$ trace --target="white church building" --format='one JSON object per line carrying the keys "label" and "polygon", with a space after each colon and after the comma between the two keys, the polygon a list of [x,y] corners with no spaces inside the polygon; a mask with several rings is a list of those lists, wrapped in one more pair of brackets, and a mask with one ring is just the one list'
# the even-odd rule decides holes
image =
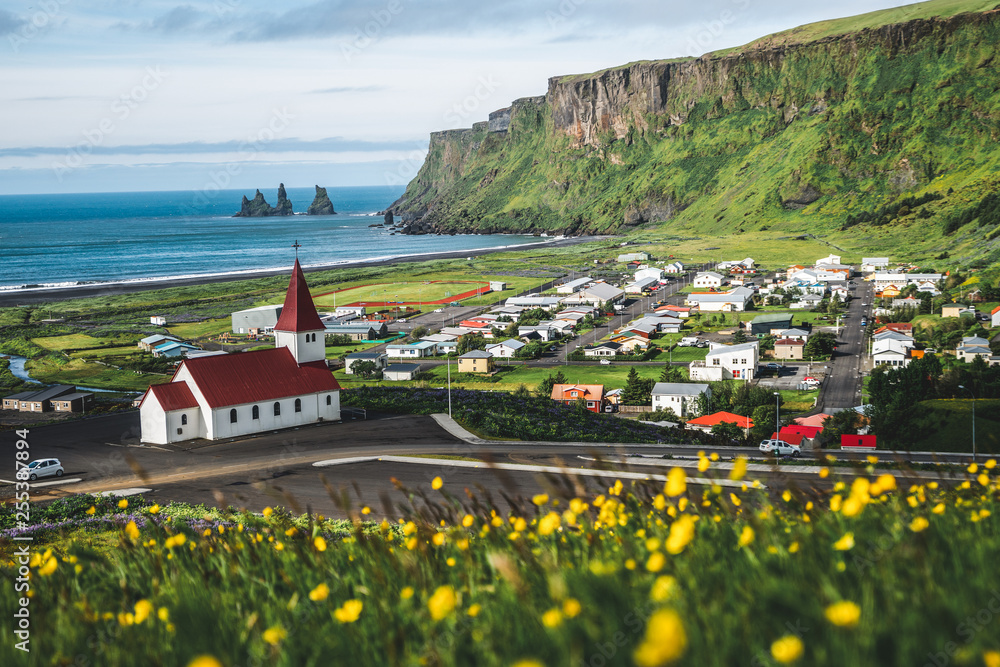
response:
{"label": "white church building", "polygon": [[141,439],[145,443],[164,444],[200,438],[221,439],[323,421],[340,420],[339,385],[326,365],[324,332],[326,328],[317,313],[300,266],[296,259],[281,315],[274,328],[275,349],[188,359],[181,362],[169,384],[151,385],[140,403]]}

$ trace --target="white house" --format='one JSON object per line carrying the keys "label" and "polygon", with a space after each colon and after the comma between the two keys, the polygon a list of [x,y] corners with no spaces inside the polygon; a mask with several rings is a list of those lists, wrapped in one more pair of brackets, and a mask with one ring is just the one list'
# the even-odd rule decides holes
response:
{"label": "white house", "polygon": [[731,379],[740,379],[749,380],[755,376],[759,361],[759,345],[757,341],[735,345],[712,344],[704,361],[693,361],[689,366],[690,379],[694,381],[717,381]]}
{"label": "white house", "polygon": [[685,304],[691,306],[697,306],[700,312],[732,312],[745,311],[754,293],[752,289],[745,287],[737,287],[727,292],[706,293],[702,292],[692,292],[685,297]]}
{"label": "white house", "polygon": [[537,334],[538,338],[543,341],[549,341],[556,337],[555,330],[550,326],[541,324],[536,326],[522,326],[518,327],[518,336],[521,337],[529,336],[531,334]]}
{"label": "white house", "polygon": [[665,273],[674,274],[684,273],[684,266],[681,262],[677,261],[666,265],[665,270],[664,268]]}
{"label": "white house", "polygon": [[621,345],[617,343],[609,342],[603,342],[590,347],[584,348],[584,355],[587,357],[611,357],[620,353]]}
{"label": "white house", "polygon": [[556,289],[557,293],[562,294],[572,294],[577,292],[582,289],[588,284],[592,282],[591,277],[584,277],[559,285]]}
{"label": "white house", "polygon": [[824,265],[841,265],[841,256],[831,254],[826,257],[817,260],[814,264],[818,267]]}
{"label": "white house", "polygon": [[384,370],[388,364],[388,355],[380,352],[357,352],[346,355],[345,360],[345,374],[354,374],[353,365],[358,362],[366,361],[370,361],[374,363],[377,370]]}
{"label": "white house", "polygon": [[409,359],[414,359],[434,356],[437,350],[437,343],[433,341],[426,341],[423,340],[412,343],[403,345],[389,345],[385,347],[388,358]]}
{"label": "white house", "polygon": [[580,291],[563,299],[562,303],[569,305],[574,304],[589,304],[596,306],[603,303],[608,304],[612,304],[618,302],[625,294],[624,290],[613,286],[605,282],[597,282]]}
{"label": "white house", "polygon": [[676,413],[678,417],[696,417],[700,415],[697,404],[698,396],[703,393],[711,396],[710,386],[706,384],[688,383],[660,383],[655,384],[652,393],[652,407],[654,411],[669,408]]}
{"label": "white house", "polygon": [[627,284],[624,291],[629,294],[642,294],[644,290],[651,289],[658,286],[658,278],[645,278],[641,279],[637,279],[635,282]]}
{"label": "white house", "polygon": [[992,310],[991,315],[991,327],[1000,327],[1000,306],[998,306]]}
{"label": "white house", "polygon": [[383,372],[383,379],[387,381],[410,381],[415,379],[421,368],[420,364],[410,363],[398,363],[388,366]]}
{"label": "white house", "polygon": [[510,297],[505,302],[505,306],[517,306],[527,308],[536,308],[551,309],[557,307],[564,300],[558,297],[548,297],[537,295],[529,295],[522,297]]}
{"label": "white house", "polygon": [[509,339],[502,342],[486,346],[485,350],[491,353],[494,357],[511,358],[515,357],[517,352],[526,346],[524,342],[514,339]]}
{"label": "white house", "polygon": [[807,341],[810,334],[807,330],[796,328],[787,329],[778,331],[775,335],[777,338]]}
{"label": "white house", "polygon": [[963,337],[962,342],[956,349],[956,357],[966,362],[971,362],[977,357],[982,357],[988,363],[992,354],[989,344],[989,340],[981,337],[973,336],[969,337]]}
{"label": "white house", "polygon": [[166,318],[162,316],[150,316],[150,323],[157,326],[166,326]]}
{"label": "white house", "polygon": [[619,254],[616,262],[625,263],[635,261],[648,261],[650,258],[650,254],[643,252],[638,252],[634,253]]}
{"label": "white house", "polygon": [[888,257],[862,257],[861,270],[865,275],[887,270],[889,263]]}
{"label": "white house", "polygon": [[874,366],[885,365],[893,367],[905,367],[911,362],[911,352],[913,345],[912,341],[908,341],[891,338],[880,339],[873,341],[872,350],[872,361]]}
{"label": "white house", "polygon": [[719,288],[723,284],[724,276],[718,273],[711,271],[697,273],[692,283],[695,288]]}
{"label": "white house", "polygon": [[635,272],[634,277],[635,281],[638,282],[648,279],[652,279],[657,282],[663,278],[663,270],[653,267],[646,267]]}
{"label": "white house", "polygon": [[325,359],[324,325],[319,319],[300,266],[296,259],[280,319],[274,324],[275,348],[271,349],[183,360],[169,383],[150,386],[140,404],[141,440],[148,443],[165,444],[198,438],[215,439],[234,437],[317,422],[340,419],[340,387],[327,366]]}

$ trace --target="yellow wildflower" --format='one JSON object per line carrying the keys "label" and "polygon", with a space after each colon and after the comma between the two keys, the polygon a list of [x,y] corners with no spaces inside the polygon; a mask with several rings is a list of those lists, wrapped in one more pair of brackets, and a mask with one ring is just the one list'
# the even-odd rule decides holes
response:
{"label": "yellow wildflower", "polygon": [[744,547],[748,545],[754,541],[755,536],[755,532],[753,528],[747,525],[743,527],[741,534],[738,541],[738,547]]}
{"label": "yellow wildflower", "polygon": [[561,610],[553,607],[544,613],[541,618],[542,624],[547,628],[555,628],[561,625],[563,619]]}
{"label": "yellow wildflower", "polygon": [[127,499],[123,497],[118,503],[119,510],[120,509],[125,509],[127,508],[129,503]]}
{"label": "yellow wildflower", "polygon": [[818,474],[821,479],[824,479],[828,477],[830,472],[828,467],[823,467],[819,470]]}
{"label": "yellow wildflower", "polygon": [[834,545],[834,549],[838,551],[846,551],[852,549],[855,545],[854,537],[852,532],[846,532]]}
{"label": "yellow wildflower", "polygon": [[982,656],[985,667],[1000,667],[1000,651],[992,650],[990,651],[984,651],[983,656]]}
{"label": "yellow wildflower", "polygon": [[792,497],[792,493],[787,489],[783,491],[782,496],[783,501],[787,503],[791,501]]}
{"label": "yellow wildflower", "polygon": [[929,521],[925,517],[919,516],[914,518],[909,527],[912,532],[921,532],[930,526]]}
{"label": "yellow wildflower", "polygon": [[154,606],[147,599],[142,599],[135,604],[134,611],[134,620],[135,624],[141,624],[148,618],[151,616],[154,610]]}
{"label": "yellow wildflower", "polygon": [[92,505],[91,507],[86,510],[86,514],[90,515],[94,515],[96,512],[96,507]]}
{"label": "yellow wildflower", "polygon": [[685,514],[672,524],[665,546],[666,551],[672,555],[676,555],[682,552],[687,545],[693,540],[695,527],[695,520],[693,516],[689,514]]}
{"label": "yellow wildflower", "polygon": [[159,620],[163,622],[167,622],[169,618],[169,610],[165,607],[160,607],[157,611],[157,616]]}
{"label": "yellow wildflower", "polygon": [[656,552],[651,554],[646,564],[646,569],[650,572],[658,572],[662,570],[666,563],[666,558],[662,552]]}
{"label": "yellow wildflower", "polygon": [[804,649],[804,645],[800,638],[794,635],[787,635],[771,643],[771,656],[778,662],[782,664],[789,664],[796,661],[802,656]]}
{"label": "yellow wildflower", "polygon": [[191,662],[189,662],[187,667],[223,667],[221,662],[213,656],[205,655],[196,656]]}
{"label": "yellow wildflower", "polygon": [[327,544],[325,540],[322,536],[316,536],[313,541],[314,548],[321,553],[327,549]]}
{"label": "yellow wildflower", "polygon": [[402,600],[407,600],[413,597],[414,593],[413,587],[407,586],[401,590],[400,596]]}
{"label": "yellow wildflower", "polygon": [[574,598],[568,598],[563,602],[562,610],[564,615],[569,618],[575,618],[582,610],[582,606],[580,602]]}
{"label": "yellow wildflower", "polygon": [[316,602],[325,600],[329,597],[330,590],[327,584],[321,583],[311,591],[308,596],[310,600]]}
{"label": "yellow wildflower", "polygon": [[739,497],[734,493],[730,493],[730,499],[733,505],[737,507],[741,506],[741,501]]}
{"label": "yellow wildflower", "polygon": [[643,641],[633,654],[634,661],[640,667],[659,667],[676,661],[683,655],[687,647],[687,636],[680,615],[672,609],[657,610],[649,619]]}
{"label": "yellow wildflower", "polygon": [[334,611],[335,618],[341,623],[354,623],[359,617],[363,608],[362,600],[352,599],[347,601],[339,608]]}
{"label": "yellow wildflower", "polygon": [[475,522],[475,518],[470,514],[466,514],[462,520],[462,526],[467,528],[472,526]]}
{"label": "yellow wildflower", "polygon": [[431,485],[433,490],[437,490],[441,489],[443,485],[443,481],[440,476],[436,476],[432,481]]}
{"label": "yellow wildflower", "polygon": [[549,501],[549,496],[546,494],[537,494],[533,496],[532,501],[535,505],[540,506],[547,504]]}
{"label": "yellow wildflower", "polygon": [[125,528],[125,532],[128,537],[133,541],[139,539],[140,533],[134,521],[129,521]]}
{"label": "yellow wildflower", "polygon": [[860,607],[852,601],[841,601],[828,606],[825,611],[825,615],[829,622],[839,627],[853,628],[857,625],[860,617]]}
{"label": "yellow wildflower", "polygon": [[432,537],[432,543],[436,546],[441,546],[446,542],[446,537],[444,533],[437,532]]}
{"label": "yellow wildflower", "polygon": [[729,478],[736,481],[742,480],[746,474],[747,468],[747,458],[743,456],[738,456],[733,464],[733,468],[730,473]]}
{"label": "yellow wildflower", "polygon": [[673,576],[667,575],[661,575],[655,580],[650,592],[650,598],[655,602],[663,602],[671,598],[677,593],[678,587],[677,581]]}
{"label": "yellow wildflower", "polygon": [[278,644],[287,637],[287,631],[279,625],[277,625],[269,628],[264,631],[262,637],[265,642],[273,646]]}
{"label": "yellow wildflower", "polygon": [[57,559],[53,556],[49,556],[44,562],[38,570],[38,574],[42,576],[49,576],[56,571],[58,564]]}
{"label": "yellow wildflower", "polygon": [[263,516],[265,517],[269,517],[273,514],[273,509],[270,507],[265,507],[262,512]]}
{"label": "yellow wildflower", "polygon": [[436,621],[442,620],[452,613],[457,604],[457,597],[453,587],[446,585],[437,588],[434,593],[428,601],[428,607],[432,619]]}
{"label": "yellow wildflower", "polygon": [[537,533],[542,536],[548,536],[560,528],[561,522],[560,515],[555,512],[550,512],[539,521]]}
{"label": "yellow wildflower", "polygon": [[474,618],[480,613],[482,608],[480,604],[474,602],[468,609],[466,613],[470,617]]}
{"label": "yellow wildflower", "polygon": [[686,492],[686,473],[682,468],[674,467],[669,471],[665,487],[665,494],[670,497],[675,497],[681,495]]}

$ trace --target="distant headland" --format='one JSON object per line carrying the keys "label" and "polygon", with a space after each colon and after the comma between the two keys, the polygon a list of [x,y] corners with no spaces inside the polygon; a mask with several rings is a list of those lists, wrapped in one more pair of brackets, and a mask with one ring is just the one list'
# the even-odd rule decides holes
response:
{"label": "distant headland", "polygon": [[[278,187],[277,200],[277,205],[273,207],[268,204],[259,189],[256,192],[254,199],[250,200],[244,195],[240,210],[232,217],[256,217],[287,216],[293,214],[292,203],[288,200],[283,182]],[[332,215],[337,214],[325,188],[316,185],[316,196],[306,211],[306,215]]]}

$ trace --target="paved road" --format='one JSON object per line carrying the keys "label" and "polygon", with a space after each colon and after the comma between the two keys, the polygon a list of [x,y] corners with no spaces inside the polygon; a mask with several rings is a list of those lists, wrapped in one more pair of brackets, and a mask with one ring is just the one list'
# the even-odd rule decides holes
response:
{"label": "paved road", "polygon": [[823,411],[830,413],[860,405],[861,374],[861,364],[865,350],[864,330],[861,325],[862,320],[869,316],[873,297],[871,283],[859,280],[848,306],[847,317],[843,321],[843,326],[827,377],[824,383],[818,406]]}

